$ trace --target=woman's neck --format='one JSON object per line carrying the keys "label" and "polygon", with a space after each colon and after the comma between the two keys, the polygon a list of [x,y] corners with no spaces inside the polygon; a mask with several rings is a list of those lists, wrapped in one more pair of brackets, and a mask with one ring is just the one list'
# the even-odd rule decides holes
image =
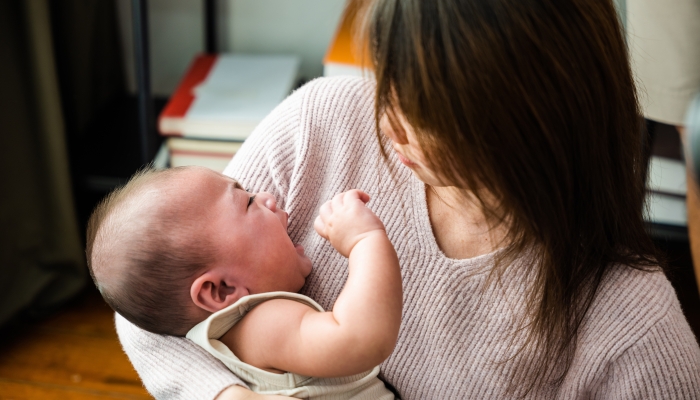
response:
{"label": "woman's neck", "polygon": [[435,239],[439,247],[447,257],[457,259],[466,259],[489,253],[502,246],[507,230],[502,224],[493,228],[487,219],[478,201],[473,197],[453,187],[432,187],[426,185],[426,198],[430,221]]}

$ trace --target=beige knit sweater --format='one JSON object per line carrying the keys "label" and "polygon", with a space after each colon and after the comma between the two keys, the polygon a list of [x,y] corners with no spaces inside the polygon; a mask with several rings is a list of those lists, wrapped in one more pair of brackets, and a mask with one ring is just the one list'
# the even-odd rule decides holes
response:
{"label": "beige knit sweater", "polygon": [[[400,257],[404,289],[404,308],[400,336],[394,352],[381,366],[381,377],[393,385],[405,400],[429,399],[506,398],[509,383],[519,384],[523,372],[518,361],[507,361],[520,341],[514,330],[523,314],[525,256],[508,268],[500,283],[486,286],[486,279],[493,260],[493,253],[465,260],[449,259],[439,249],[432,234],[425,197],[425,187],[389,153],[388,164],[381,158],[375,134],[372,82],[356,78],[317,79],[296,92],[263,121],[225,170],[253,191],[268,190],[291,215],[289,231],[293,241],[303,244],[315,267],[302,292],[330,310],[347,277],[347,261],[314,232],[312,224],[320,205],[336,193],[357,187],[373,195],[369,205],[383,221]],[[570,371],[559,389],[541,388],[531,393],[529,398],[700,399],[700,349],[682,313],[675,292],[662,273],[648,273],[620,266],[607,275],[582,327],[576,354]],[[221,363],[186,339],[155,335],[138,329],[117,315],[116,324],[122,344],[149,391],[158,399],[212,399],[227,386],[241,382]]]}

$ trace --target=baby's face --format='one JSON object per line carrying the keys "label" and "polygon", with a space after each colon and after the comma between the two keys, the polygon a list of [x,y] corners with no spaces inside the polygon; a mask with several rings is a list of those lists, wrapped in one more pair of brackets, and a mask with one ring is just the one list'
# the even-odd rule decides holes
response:
{"label": "baby's face", "polygon": [[303,247],[293,244],[287,233],[288,214],[277,207],[274,197],[268,193],[250,193],[244,190],[238,182],[226,176],[204,168],[192,168],[183,172],[183,179],[178,179],[176,183],[182,193],[183,209],[192,211],[201,224],[201,231],[215,250],[215,267],[230,267],[237,285],[243,285],[250,294],[274,291],[285,291],[296,292],[300,290],[312,268],[311,261],[305,256]]}

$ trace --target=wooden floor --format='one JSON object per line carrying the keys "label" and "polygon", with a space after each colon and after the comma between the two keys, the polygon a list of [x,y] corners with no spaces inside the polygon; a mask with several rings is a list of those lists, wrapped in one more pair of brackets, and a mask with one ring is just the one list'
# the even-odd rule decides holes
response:
{"label": "wooden floor", "polygon": [[[151,398],[142,386],[136,373],[121,349],[114,329],[112,312],[91,284],[86,293],[52,317],[36,324],[26,324],[15,332],[10,338],[0,336],[0,400],[36,399],[55,400],[114,399],[147,399]],[[666,242],[660,241],[658,245],[668,254],[672,270],[672,279],[685,313],[696,335],[700,340],[700,299],[693,275],[691,258],[687,243]]]}
{"label": "wooden floor", "polygon": [[103,302],[96,290],[89,290],[75,301],[53,316],[39,323],[22,325],[0,343],[0,399],[82,400],[87,399],[151,399],[120,346],[114,327],[112,310]]}

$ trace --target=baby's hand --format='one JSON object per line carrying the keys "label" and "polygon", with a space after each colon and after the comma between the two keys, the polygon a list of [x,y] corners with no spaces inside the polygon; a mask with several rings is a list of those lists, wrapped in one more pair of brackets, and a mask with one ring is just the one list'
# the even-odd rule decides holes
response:
{"label": "baby's hand", "polygon": [[339,253],[347,257],[358,242],[366,237],[376,234],[386,235],[385,228],[383,224],[375,214],[365,205],[370,199],[369,195],[359,190],[354,189],[337,195],[331,200],[323,204],[314,224],[316,231],[323,237],[328,240]]}

